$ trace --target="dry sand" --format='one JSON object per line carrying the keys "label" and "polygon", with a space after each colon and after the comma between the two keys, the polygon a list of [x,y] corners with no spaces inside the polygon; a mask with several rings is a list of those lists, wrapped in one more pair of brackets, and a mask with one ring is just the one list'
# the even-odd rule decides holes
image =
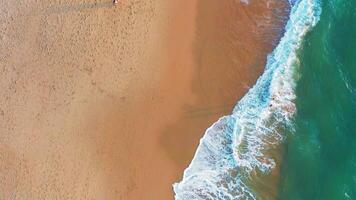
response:
{"label": "dry sand", "polygon": [[253,1],[248,6],[234,0],[123,0],[114,8],[110,1],[83,0],[79,1],[69,0],[46,1],[42,0],[24,0],[20,1],[0,1],[0,195],[0,199],[89,199],[162,200],[173,199],[171,184],[180,179],[184,169],[189,164],[199,140],[207,127],[221,116],[230,112],[234,104],[254,82],[263,68],[266,56],[277,40],[283,21],[279,16],[285,16],[285,5],[279,1]]}

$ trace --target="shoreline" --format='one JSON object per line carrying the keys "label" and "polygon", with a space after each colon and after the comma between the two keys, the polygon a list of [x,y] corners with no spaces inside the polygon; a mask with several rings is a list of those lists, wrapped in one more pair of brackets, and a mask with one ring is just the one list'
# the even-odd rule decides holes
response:
{"label": "shoreline", "polygon": [[[232,1],[221,2],[213,0],[206,1],[197,1],[196,28],[196,33],[192,49],[194,57],[194,70],[191,85],[191,89],[193,93],[193,97],[187,97],[194,99],[192,103],[186,104],[178,121],[166,128],[161,140],[168,154],[179,166],[182,171],[186,168],[192,158],[200,139],[208,127],[221,117],[230,113],[238,101],[256,81],[264,69],[267,54],[270,53],[276,44],[284,27],[285,19],[275,19],[268,15],[277,15],[270,10],[267,10],[263,4],[253,3],[247,6],[238,2]],[[286,4],[278,3],[274,9],[286,9]],[[259,21],[263,24],[269,24],[267,27],[260,26],[254,21]],[[262,49],[262,51],[256,51],[256,49]]]}
{"label": "shoreline", "polygon": [[[211,127],[210,127],[200,141],[199,146],[190,165],[185,169],[183,179],[178,183],[174,184],[174,189],[178,199],[184,199],[188,197],[192,198],[193,196],[202,197],[207,191],[207,196],[213,196],[219,194],[219,198],[225,195],[228,196],[232,194],[243,195],[253,198],[253,193],[249,192],[247,187],[242,181],[241,185],[231,180],[231,177],[238,176],[234,173],[238,173],[234,164],[228,165],[231,159],[229,151],[235,147],[227,147],[225,150],[225,146],[230,143],[230,136],[224,136],[229,134],[231,130],[229,130],[231,123],[229,118],[230,116],[219,118]],[[260,194],[265,194],[265,197],[269,197],[276,198],[278,181],[275,177],[280,173],[277,166],[277,170],[273,170],[271,175],[260,174],[256,171],[252,170],[252,176],[257,177],[253,186]],[[259,179],[267,175],[270,180],[266,182],[263,182]],[[244,101],[246,107],[250,106],[254,107],[254,100],[250,99],[253,103],[248,103]],[[250,96],[255,97],[257,100],[259,97],[249,92]],[[280,24],[286,24],[287,20],[283,19]],[[214,187],[221,188],[214,191]],[[260,86],[265,84],[258,82]],[[219,174],[219,166],[222,168]],[[226,127],[228,132],[223,131]],[[286,9],[283,14],[287,14]],[[221,180],[225,184],[221,185]],[[260,158],[256,156],[257,161]],[[226,168],[222,167],[227,164]],[[242,159],[242,163],[246,160]],[[278,161],[279,156],[276,156]],[[243,168],[243,163],[240,168]],[[208,172],[205,175],[204,171]],[[266,75],[263,73],[262,77]],[[257,166],[262,168],[264,166]],[[281,31],[279,34],[283,34]]]}
{"label": "shoreline", "polygon": [[4,21],[0,26],[8,27],[1,33],[3,46],[0,50],[7,53],[0,65],[4,72],[1,77],[2,97],[0,102],[2,130],[4,134],[0,137],[2,186],[0,192],[2,198],[7,199],[12,194],[29,199],[50,198],[62,198],[77,199],[86,198],[109,199],[164,199],[173,198],[172,184],[179,179],[192,158],[197,145],[205,130],[220,117],[230,112],[237,101],[255,81],[262,72],[267,53],[271,51],[282,23],[275,19],[277,15],[260,3],[243,5],[235,1],[220,2],[216,0],[152,1],[126,1],[112,8],[111,3],[86,1],[79,3],[69,0],[60,3],[27,0],[19,4],[8,2],[0,3],[4,9],[0,14]]}

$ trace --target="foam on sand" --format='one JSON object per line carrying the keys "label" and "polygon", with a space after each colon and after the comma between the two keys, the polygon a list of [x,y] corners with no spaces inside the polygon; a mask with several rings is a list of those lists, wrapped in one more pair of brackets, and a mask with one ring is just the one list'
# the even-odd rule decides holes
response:
{"label": "foam on sand", "polygon": [[235,107],[231,115],[223,117],[207,130],[201,141],[194,157],[191,163],[184,173],[183,180],[179,183],[174,184],[175,200],[189,200],[193,199],[210,200],[255,199],[259,196],[247,186],[252,172],[270,173],[276,166],[275,160],[265,152],[275,150],[285,137],[283,129],[292,127],[291,121],[296,111],[294,101],[296,97],[294,91],[298,77],[296,72],[298,64],[297,50],[302,46],[304,36],[318,22],[321,9],[318,0],[291,1],[292,8],[289,20],[286,26],[284,35],[277,47],[268,57],[267,64],[264,72],[256,83]]}

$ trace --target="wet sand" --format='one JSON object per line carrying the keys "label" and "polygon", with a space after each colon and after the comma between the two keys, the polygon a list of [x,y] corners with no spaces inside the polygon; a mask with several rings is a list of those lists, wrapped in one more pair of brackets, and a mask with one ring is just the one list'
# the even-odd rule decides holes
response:
{"label": "wet sand", "polygon": [[281,30],[285,7],[282,3],[252,3],[248,6],[237,1],[201,0],[149,0],[145,1],[127,0],[114,7],[109,1],[44,1],[26,0],[21,2],[9,1],[0,1],[0,85],[2,89],[0,97],[0,199],[92,199],[159,200],[173,199],[172,183],[179,180],[194,154],[197,145],[206,128],[221,116],[230,112],[236,102],[254,82],[263,68],[266,56],[278,39]]}

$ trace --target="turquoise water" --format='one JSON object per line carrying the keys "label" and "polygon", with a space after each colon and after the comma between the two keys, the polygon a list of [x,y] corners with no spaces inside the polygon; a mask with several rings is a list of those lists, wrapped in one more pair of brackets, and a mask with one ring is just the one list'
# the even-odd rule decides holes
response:
{"label": "turquoise water", "polygon": [[356,3],[352,0],[291,0],[291,12],[284,34],[276,48],[268,57],[265,70],[253,88],[238,102],[231,115],[223,117],[207,130],[190,165],[185,171],[181,182],[174,184],[175,200],[250,200],[258,199],[267,200],[271,199],[296,200],[356,199],[356,144],[356,105]]}
{"label": "turquoise water", "polygon": [[286,138],[284,158],[282,164],[281,182],[279,187],[280,193],[280,199],[299,200],[341,200],[356,199],[356,0],[323,0],[322,5],[322,14],[318,25],[306,36],[304,45],[300,52],[300,71],[301,77],[297,83],[296,96],[297,115],[295,117],[295,133]]}

